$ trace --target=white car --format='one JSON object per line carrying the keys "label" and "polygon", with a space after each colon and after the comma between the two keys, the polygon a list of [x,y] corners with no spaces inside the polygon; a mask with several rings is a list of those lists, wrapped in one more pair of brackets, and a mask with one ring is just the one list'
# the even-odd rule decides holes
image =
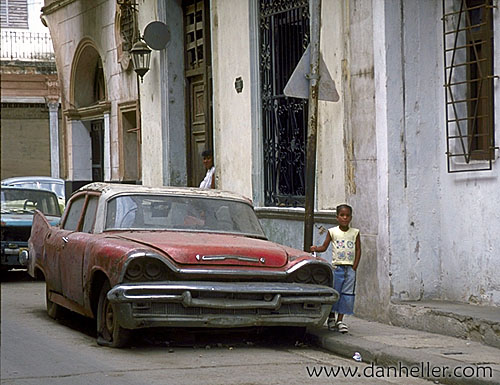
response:
{"label": "white car", "polygon": [[25,176],[23,177],[13,177],[4,179],[0,182],[2,186],[11,186],[27,188],[42,189],[48,190],[53,192],[57,195],[61,212],[64,209],[66,200],[65,199],[65,183],[63,179],[49,177],[47,176]]}

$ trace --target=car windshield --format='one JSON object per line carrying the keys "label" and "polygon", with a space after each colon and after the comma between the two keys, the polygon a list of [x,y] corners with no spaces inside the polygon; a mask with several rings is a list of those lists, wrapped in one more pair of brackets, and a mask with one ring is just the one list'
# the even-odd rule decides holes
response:
{"label": "car windshield", "polygon": [[45,181],[27,181],[23,182],[17,182],[10,184],[18,187],[33,188],[40,189],[44,189],[52,191],[59,197],[64,197],[65,195],[64,184],[56,183]]}
{"label": "car windshield", "polygon": [[265,235],[251,205],[242,202],[215,198],[203,197],[170,196],[160,195],[128,195],[126,196],[119,196],[110,200],[107,205],[106,230],[124,229],[173,230],[213,232],[224,232],[265,238]]}
{"label": "car windshield", "polygon": [[2,188],[1,193],[1,214],[14,213],[34,213],[35,209],[40,210],[43,214],[51,216],[61,216],[59,205],[56,196],[50,192],[42,190],[35,190],[18,188]]}

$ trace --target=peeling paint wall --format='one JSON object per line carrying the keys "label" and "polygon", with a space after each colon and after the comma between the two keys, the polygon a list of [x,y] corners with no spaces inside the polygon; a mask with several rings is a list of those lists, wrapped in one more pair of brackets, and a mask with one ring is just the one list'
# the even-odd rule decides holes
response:
{"label": "peeling paint wall", "polygon": [[[253,152],[258,150],[252,147],[251,102],[250,53],[250,26],[249,5],[247,0],[214,0],[212,4],[212,18],[213,86],[214,124],[214,137],[216,176],[216,184],[217,188],[238,192],[248,197],[252,197],[252,170]],[[243,89],[239,94],[235,88],[235,80],[240,77],[243,82]]]}
{"label": "peeling paint wall", "polygon": [[[376,77],[377,151],[379,198],[379,216],[378,259],[387,267],[391,285],[391,297],[395,300],[439,299],[493,305],[500,305],[500,197],[499,166],[495,163],[492,171],[449,174],[446,167],[446,138],[442,40],[441,3],[429,1],[374,1],[374,12],[382,25],[373,23],[381,38],[374,40]],[[497,74],[499,60],[498,49],[495,58]],[[496,120],[497,134],[500,126],[498,115]],[[499,12],[494,12],[497,22],[500,18]],[[496,86],[497,104],[500,89]],[[498,38],[500,33],[498,29],[494,32]]]}
{"label": "peeling paint wall", "polygon": [[[136,92],[135,73],[130,69],[124,70],[118,61],[118,55],[115,22],[116,3],[111,1],[80,0],[71,2],[45,0],[46,13],[44,17],[47,21],[53,42],[61,91],[61,102],[63,111],[75,108],[71,99],[71,90],[74,86],[75,93],[79,92],[79,85],[72,86],[72,74],[75,55],[80,44],[84,41],[91,41],[98,53],[102,61],[106,88],[106,100],[111,103],[111,110],[109,114],[109,148],[104,151],[108,154],[107,177],[111,180],[118,180],[120,175],[120,150],[118,124],[118,103],[136,100]],[[64,146],[67,163],[66,173],[63,177],[70,180],[80,180],[82,174],[91,175],[91,165],[74,164],[75,160],[86,158],[87,150],[72,141],[71,122],[65,117],[61,128],[64,132],[62,146]],[[77,154],[82,148],[85,153]],[[74,175],[73,170],[80,170]]]}

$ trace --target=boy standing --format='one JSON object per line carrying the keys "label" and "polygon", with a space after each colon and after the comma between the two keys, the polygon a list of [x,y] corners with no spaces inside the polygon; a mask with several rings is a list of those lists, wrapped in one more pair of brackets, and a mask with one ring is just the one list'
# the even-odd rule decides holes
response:
{"label": "boy standing", "polygon": [[211,150],[204,150],[202,153],[203,164],[206,170],[206,174],[199,187],[203,189],[211,189],[215,188],[215,177],[214,179],[215,168],[213,162],[213,155]]}
{"label": "boy standing", "polygon": [[[311,246],[311,252],[322,252],[326,251],[331,241],[333,250],[332,261],[334,268],[334,288],[340,295],[339,300],[333,305],[328,320],[328,328],[331,330],[337,330],[342,333],[348,333],[348,326],[342,321],[345,314],[352,315],[354,306],[356,271],[360,260],[361,252],[361,246],[359,230],[349,226],[352,219],[352,206],[343,204],[336,207],[336,214],[339,225],[329,229],[325,240],[321,246]],[[337,320],[335,320],[335,313],[337,313]]]}

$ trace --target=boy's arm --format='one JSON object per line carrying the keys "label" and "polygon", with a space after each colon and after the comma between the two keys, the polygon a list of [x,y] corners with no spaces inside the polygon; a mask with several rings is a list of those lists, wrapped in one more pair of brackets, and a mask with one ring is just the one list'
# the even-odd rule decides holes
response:
{"label": "boy's arm", "polygon": [[325,240],[321,246],[311,246],[310,251],[313,252],[317,251],[318,252],[323,252],[327,250],[328,246],[331,241],[331,237],[329,232],[328,231]]}
{"label": "boy's arm", "polygon": [[361,246],[360,235],[358,232],[355,243],[355,257],[353,265],[352,269],[356,271],[360,260],[361,252]]}

